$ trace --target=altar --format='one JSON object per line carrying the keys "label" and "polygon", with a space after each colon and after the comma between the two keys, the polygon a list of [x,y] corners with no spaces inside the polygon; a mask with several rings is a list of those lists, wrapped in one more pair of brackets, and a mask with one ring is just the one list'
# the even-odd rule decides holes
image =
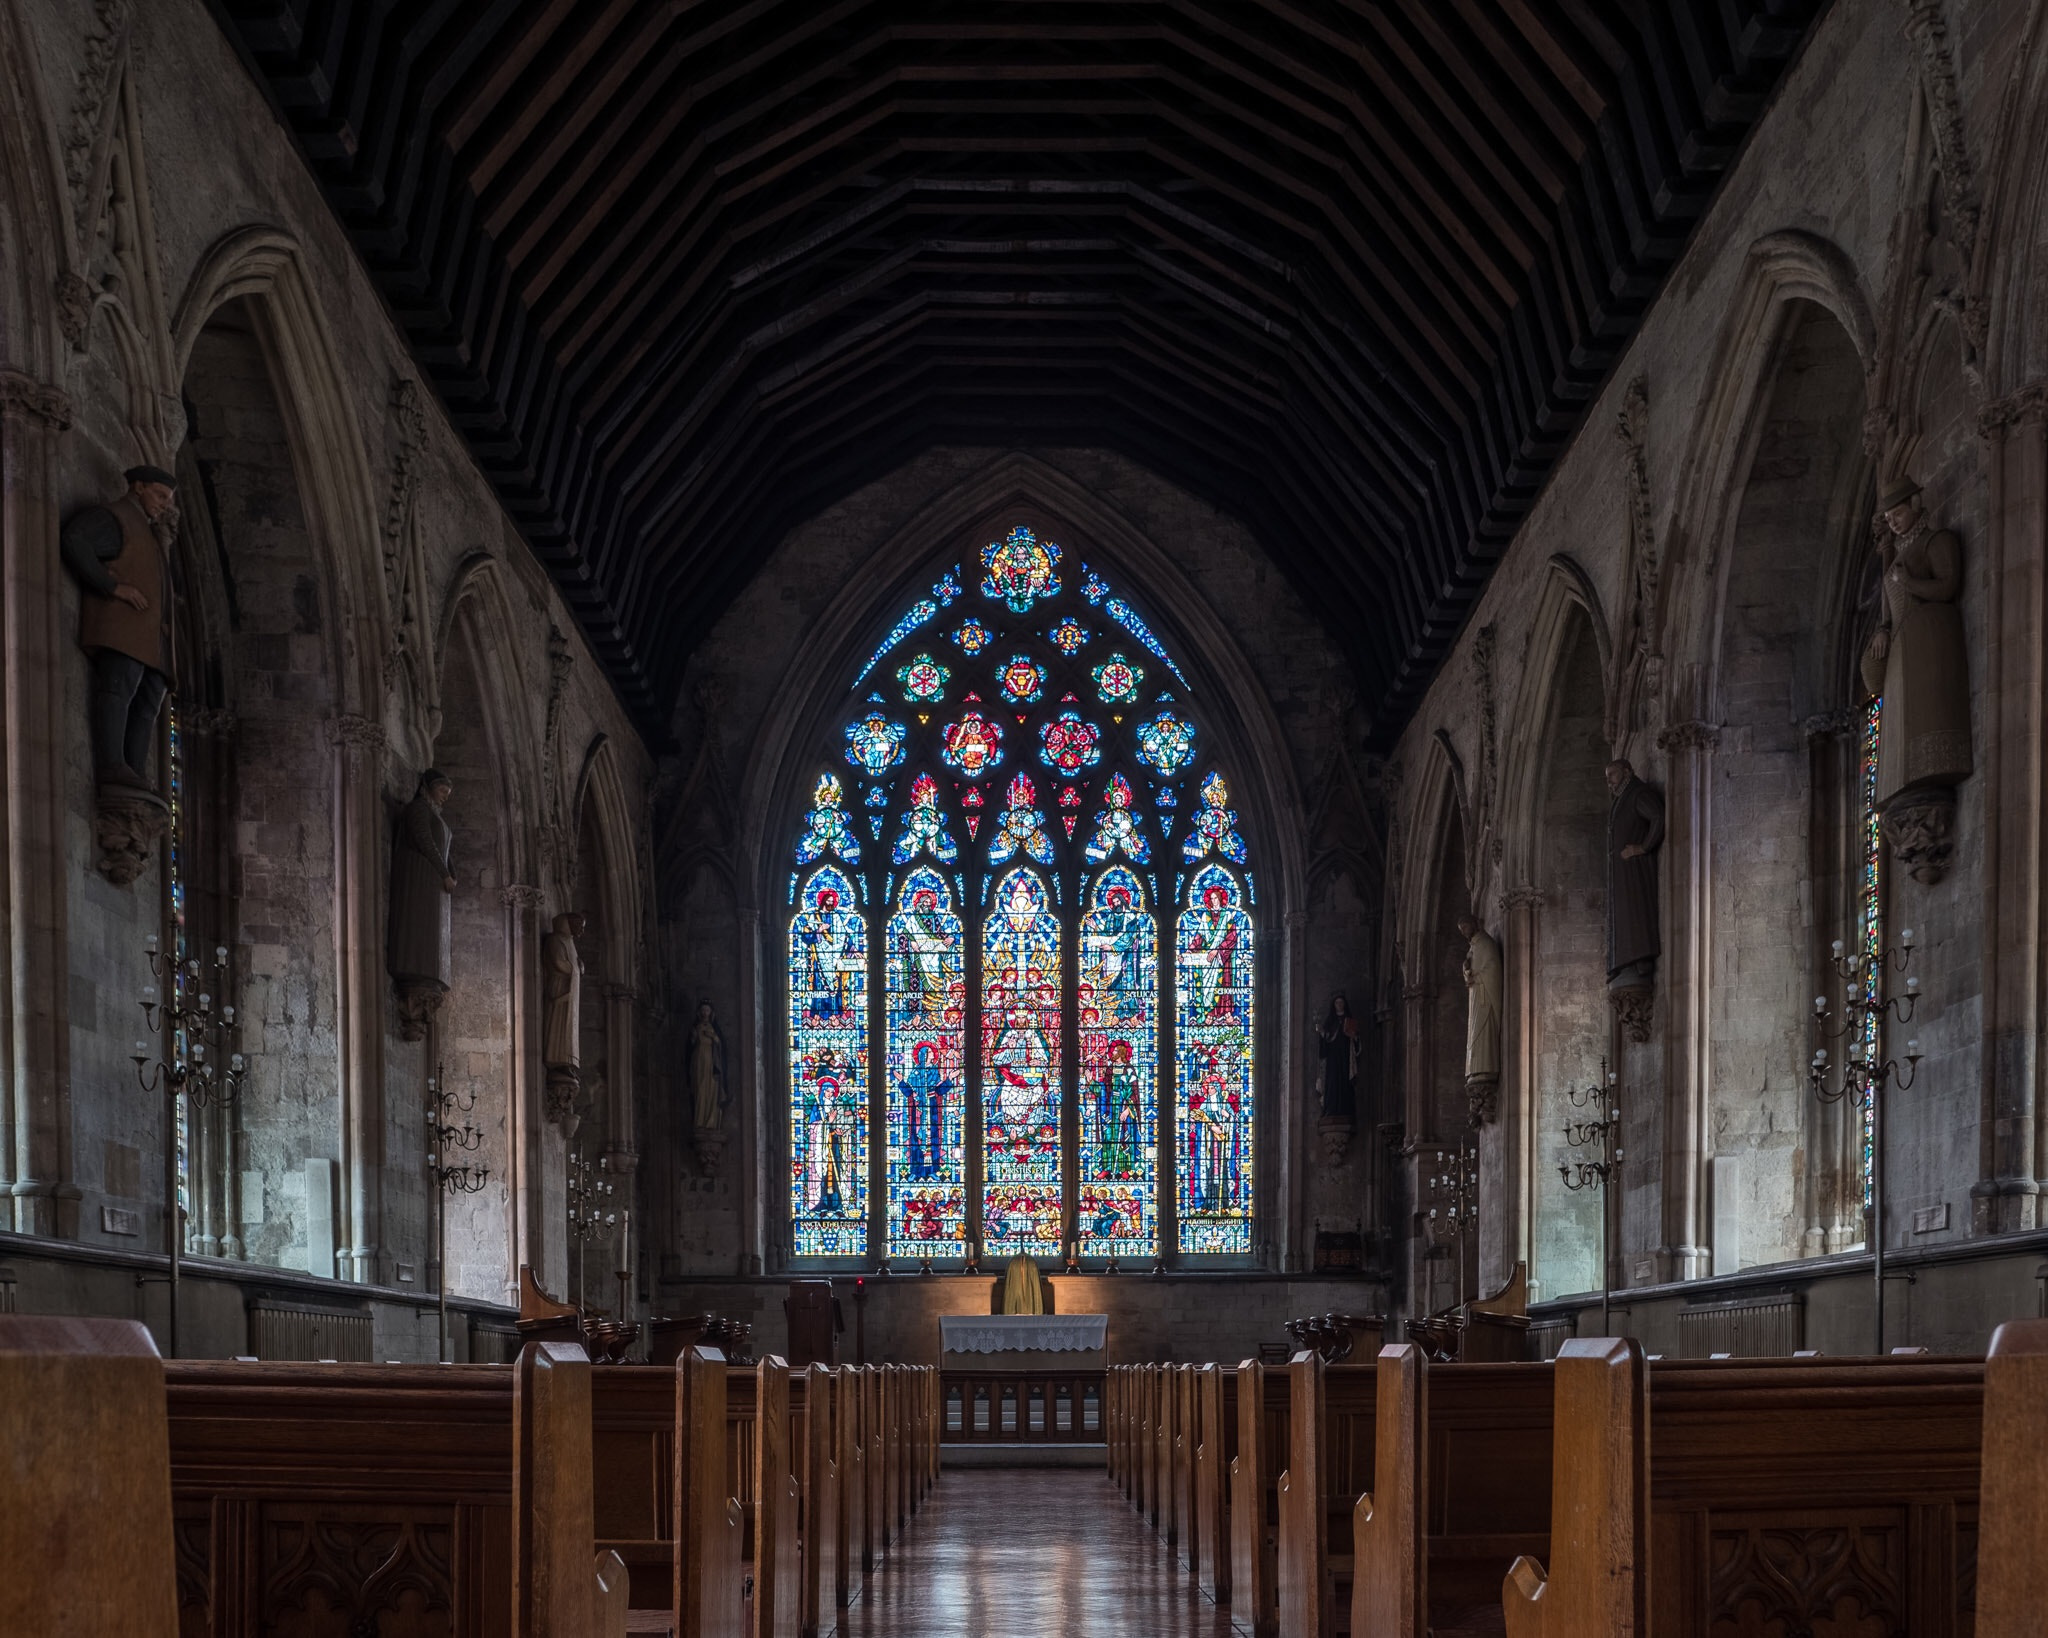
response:
{"label": "altar", "polygon": [[1105,1314],[1051,1315],[951,1315],[939,1317],[942,1404],[941,1445],[986,1447],[1050,1446],[1087,1447],[1104,1441],[1102,1397],[1107,1361],[1107,1318]]}

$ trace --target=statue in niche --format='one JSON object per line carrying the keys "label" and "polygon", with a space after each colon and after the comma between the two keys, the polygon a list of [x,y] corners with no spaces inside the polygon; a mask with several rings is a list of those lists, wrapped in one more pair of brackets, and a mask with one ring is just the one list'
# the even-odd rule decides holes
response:
{"label": "statue in niche", "polygon": [[1356,1091],[1362,1039],[1357,1016],[1350,1010],[1345,992],[1334,993],[1324,1018],[1317,1026],[1319,1067],[1317,1085],[1320,1107],[1318,1133],[1325,1161],[1331,1165],[1341,1164],[1356,1126]]}
{"label": "statue in niche", "polygon": [[1457,929],[1468,943],[1461,970],[1468,994],[1465,1070],[1469,1124],[1475,1127],[1492,1121],[1497,1113],[1501,1055],[1501,1026],[1503,999],[1503,963],[1500,945],[1470,913],[1457,918]]}
{"label": "statue in niche", "polygon": [[544,1003],[542,1053],[546,1076],[546,1111],[548,1118],[568,1128],[576,1114],[576,1100],[580,1085],[580,1012],[583,965],[575,942],[585,929],[585,917],[567,911],[554,917],[543,945],[543,993]]}
{"label": "statue in niche", "polygon": [[1649,1039],[1656,966],[1661,953],[1658,855],[1666,831],[1663,793],[1639,778],[1629,761],[1618,758],[1606,764],[1606,778],[1612,797],[1607,830],[1607,961],[1609,997],[1628,1039],[1640,1043]]}
{"label": "statue in niche", "polygon": [[1926,520],[1919,484],[1904,476],[1888,485],[1879,498],[1882,615],[1860,659],[1864,688],[1881,700],[1876,799],[1894,855],[1922,883],[1940,881],[1953,858],[1954,788],[1973,771],[1969,689],[1962,617],[1956,601],[1961,589],[1962,546],[1954,531],[1936,529]]}
{"label": "statue in niche", "polygon": [[82,589],[79,643],[91,658],[92,684],[89,721],[96,790],[96,839],[101,851],[99,869],[117,886],[134,882],[154,855],[168,821],[168,807],[151,785],[149,766],[158,715],[175,677],[173,639],[173,580],[166,543],[175,522],[175,475],[154,465],[139,465],[125,471],[126,492],[112,504],[86,508],[67,521],[60,532],[60,556]]}
{"label": "statue in niche", "polygon": [[452,793],[452,781],[436,767],[422,773],[414,796],[400,812],[393,848],[388,937],[388,963],[398,997],[401,1038],[410,1041],[422,1040],[442,1004],[452,981],[452,897],[456,884],[452,868],[452,831],[441,811]]}
{"label": "statue in niche", "polygon": [[701,1002],[689,1038],[689,1067],[694,1144],[703,1175],[715,1175],[725,1146],[724,1115],[729,1100],[725,1046],[711,1002]]}

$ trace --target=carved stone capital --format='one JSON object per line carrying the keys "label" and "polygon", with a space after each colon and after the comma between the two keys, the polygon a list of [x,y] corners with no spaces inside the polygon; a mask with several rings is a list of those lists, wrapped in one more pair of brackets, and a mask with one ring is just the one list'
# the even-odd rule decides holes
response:
{"label": "carved stone capital", "polygon": [[160,796],[139,788],[110,785],[98,788],[95,801],[95,841],[99,851],[97,869],[112,884],[125,887],[136,881],[156,856],[169,823],[170,807]]}
{"label": "carved stone capital", "polygon": [[546,1120],[560,1128],[565,1139],[572,1137],[580,1123],[580,1115],[577,1106],[581,1085],[580,1075],[576,1069],[559,1065],[547,1067],[543,1110]]}
{"label": "carved stone capital", "polygon": [[181,730],[198,736],[222,739],[230,738],[235,731],[238,720],[235,713],[225,708],[192,707],[179,709],[178,723]]}
{"label": "carved stone capital", "polygon": [[1539,888],[1520,886],[1505,890],[1499,897],[1499,908],[1503,915],[1518,910],[1538,908],[1543,904],[1545,896]]}
{"label": "carved stone capital", "polygon": [[1322,1158],[1326,1165],[1333,1168],[1343,1163],[1355,1131],[1355,1123],[1351,1118],[1343,1116],[1324,1116],[1318,1122],[1317,1139]]}
{"label": "carved stone capital", "polygon": [[723,1129],[698,1129],[693,1132],[692,1141],[700,1175],[709,1178],[717,1175],[729,1140]]}
{"label": "carved stone capital", "polygon": [[1433,998],[1435,991],[1434,986],[1427,984],[1411,984],[1402,987],[1401,998],[1406,1002],[1426,1001]]}
{"label": "carved stone capital", "polygon": [[537,886],[523,883],[510,883],[501,890],[501,900],[508,908],[530,908],[539,906],[543,899],[542,889]]}
{"label": "carved stone capital", "polygon": [[1610,988],[1609,996],[1618,1023],[1628,1041],[1638,1044],[1646,1043],[1650,1040],[1655,991],[1653,985],[1641,984]]}
{"label": "carved stone capital", "polygon": [[328,720],[329,736],[331,744],[353,753],[380,753],[386,745],[386,734],[380,722],[352,713],[341,713]]}
{"label": "carved stone capital", "polygon": [[2039,424],[2048,418],[2048,383],[2034,383],[2003,399],[1988,404],[1979,412],[1978,425],[1980,435],[1989,441],[2011,426]]}
{"label": "carved stone capital", "polygon": [[37,422],[52,431],[63,432],[73,423],[73,410],[68,396],[59,388],[43,384],[20,372],[0,370],[0,417],[16,417]]}
{"label": "carved stone capital", "polygon": [[1862,712],[1850,706],[1831,711],[1816,713],[1805,718],[1802,725],[1805,736],[1809,739],[1841,739],[1851,737],[1860,730],[1862,723]]}
{"label": "carved stone capital", "polygon": [[1883,808],[1882,829],[1895,857],[1917,881],[1931,885],[1943,879],[1954,859],[1955,790],[1944,785],[1911,788],[1897,795]]}
{"label": "carved stone capital", "polygon": [[1657,746],[1668,753],[1684,750],[1710,752],[1719,749],[1721,726],[1698,719],[1690,719],[1668,725],[1657,737]]}
{"label": "carved stone capital", "polygon": [[636,1003],[640,998],[640,992],[637,986],[618,981],[603,981],[600,986],[603,994],[609,1000]]}
{"label": "carved stone capital", "polygon": [[1465,1083],[1468,1103],[1468,1125],[1475,1129],[1491,1124],[1497,1119],[1499,1104],[1499,1076],[1495,1074],[1467,1075]]}

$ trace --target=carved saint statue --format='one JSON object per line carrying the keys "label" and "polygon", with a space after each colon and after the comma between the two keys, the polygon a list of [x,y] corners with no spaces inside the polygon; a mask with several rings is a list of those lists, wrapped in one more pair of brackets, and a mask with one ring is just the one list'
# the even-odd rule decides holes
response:
{"label": "carved saint statue", "polygon": [[690,1081],[692,1093],[693,1127],[699,1133],[715,1131],[722,1127],[726,1100],[726,1066],[724,1041],[717,1025],[712,1004],[704,1001],[699,1007],[690,1036]]}
{"label": "carved saint statue", "polygon": [[580,1007],[583,966],[575,941],[584,932],[585,917],[570,911],[554,917],[543,947],[544,998],[543,1061],[551,1082],[562,1079],[573,1089],[580,1078]]}
{"label": "carved saint statue", "polygon": [[441,812],[452,791],[452,782],[438,768],[423,772],[414,796],[400,813],[393,848],[388,937],[388,964],[399,997],[402,1038],[423,1040],[427,1024],[438,1011],[452,981],[452,831]]}
{"label": "carved saint statue", "polygon": [[1973,771],[1969,689],[1962,617],[1956,601],[1961,589],[1962,547],[1953,531],[1937,530],[1925,518],[1918,483],[1904,477],[1887,486],[1878,503],[1885,528],[1880,542],[1883,614],[1860,660],[1865,689],[1881,699],[1876,800],[1895,851],[1919,880],[1939,880],[1952,854],[1953,788]]}
{"label": "carved saint statue", "polygon": [[89,507],[66,522],[59,537],[63,562],[83,587],[80,644],[92,658],[91,736],[96,781],[100,785],[150,789],[148,768],[157,716],[174,677],[171,569],[167,553],[153,525],[173,511],[176,477],[164,469],[143,464],[126,471],[127,492],[111,505]]}
{"label": "carved saint statue", "polygon": [[1612,798],[1608,822],[1607,871],[1607,965],[1610,988],[1646,988],[1652,985],[1660,949],[1657,854],[1665,836],[1665,813],[1662,792],[1638,778],[1630,762],[1618,758],[1607,765],[1606,777]]}
{"label": "carved saint statue", "polygon": [[1346,995],[1340,991],[1332,997],[1329,1008],[1317,1029],[1320,1061],[1318,1084],[1322,1116],[1326,1119],[1356,1120],[1356,1088],[1361,1042],[1358,1018],[1351,1012]]}
{"label": "carved saint statue", "polygon": [[1461,970],[1468,993],[1465,1075],[1471,1122],[1476,1126],[1492,1119],[1496,1111],[1500,1066],[1503,990],[1503,965],[1500,945],[1470,914],[1458,917],[1457,928],[1469,945]]}

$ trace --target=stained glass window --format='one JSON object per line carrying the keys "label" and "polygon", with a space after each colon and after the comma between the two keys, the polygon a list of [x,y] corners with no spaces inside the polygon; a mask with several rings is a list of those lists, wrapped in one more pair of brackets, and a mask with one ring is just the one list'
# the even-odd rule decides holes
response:
{"label": "stained glass window", "polygon": [[1150,1258],[1157,1248],[1157,937],[1140,879],[1120,866],[1104,872],[1094,881],[1080,929],[1077,998],[1080,1090],[1079,1105],[1078,1232],[1083,1256]]}
{"label": "stained glass window", "polygon": [[1155,630],[1106,576],[1028,526],[990,539],[976,564],[943,573],[884,634],[854,683],[795,831],[787,971],[792,1255],[961,1262],[974,1249],[994,1264],[1017,1250],[1147,1266],[1162,1254],[1244,1256],[1253,1248],[1253,894],[1246,834],[1194,690]]}
{"label": "stained glass window", "polygon": [[791,1078],[791,1211],[795,1252],[800,1256],[861,1255],[867,1250],[868,1150],[868,933],[853,880],[839,868],[827,866],[814,871],[803,887],[789,942],[789,1039]]}
{"label": "stained glass window", "polygon": [[1183,1252],[1248,1252],[1251,1248],[1253,1160],[1253,929],[1240,882],[1229,870],[1213,863],[1194,872],[1177,925],[1175,1110],[1177,1145],[1179,1245]]}
{"label": "stained glass window", "polygon": [[965,1049],[966,991],[962,925],[947,878],[932,868],[918,868],[905,878],[888,929],[886,987],[888,1103],[887,1236],[891,1256],[957,1256],[967,1234],[965,1115],[966,1100]]}
{"label": "stained glass window", "polygon": [[1041,879],[1032,871],[1017,868],[995,884],[993,905],[984,924],[982,982],[983,1240],[997,1254],[1056,1248],[1063,1242],[1064,1207],[1061,1126],[1061,928]]}
{"label": "stained glass window", "polygon": [[[1882,978],[1882,870],[1883,844],[1881,817],[1877,804],[1879,738],[1882,698],[1866,705],[1861,744],[1862,835],[1858,902],[1859,938],[1866,974]],[[1873,1172],[1874,1121],[1870,1095],[1866,1094],[1859,1104],[1863,1206],[1870,1208]],[[1881,1020],[1876,1013],[1864,1014],[1857,1053],[1865,1063],[1878,1063],[1882,1057]]]}

